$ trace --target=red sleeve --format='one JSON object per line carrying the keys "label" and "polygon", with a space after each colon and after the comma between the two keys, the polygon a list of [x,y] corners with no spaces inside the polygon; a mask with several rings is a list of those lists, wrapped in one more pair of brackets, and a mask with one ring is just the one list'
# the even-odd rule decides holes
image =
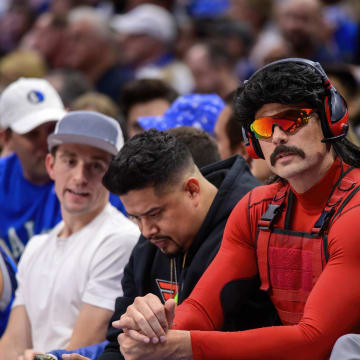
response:
{"label": "red sleeve", "polygon": [[222,313],[218,295],[224,283],[234,278],[251,276],[257,272],[254,251],[251,246],[248,222],[244,221],[245,206],[242,201],[235,209],[229,219],[226,229],[221,250],[187,301],[179,307],[176,317],[177,328],[191,329],[191,337],[194,360],[261,359],[293,359],[327,359],[336,338],[348,332],[359,332],[360,324],[360,220],[360,207],[356,207],[342,215],[332,226],[328,239],[330,256],[329,261],[311,293],[305,306],[303,318],[297,325],[262,328],[238,332],[230,332],[209,331],[221,328],[222,320]]}

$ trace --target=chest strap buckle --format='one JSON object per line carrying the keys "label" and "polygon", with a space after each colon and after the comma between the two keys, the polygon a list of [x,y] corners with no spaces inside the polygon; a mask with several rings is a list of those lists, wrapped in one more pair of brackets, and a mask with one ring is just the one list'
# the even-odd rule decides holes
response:
{"label": "chest strap buckle", "polygon": [[258,224],[258,228],[262,230],[269,230],[273,225],[277,219],[283,209],[284,205],[283,203],[281,204],[269,204],[269,205],[266,211],[262,216]]}
{"label": "chest strap buckle", "polygon": [[312,234],[316,234],[321,235],[325,232],[329,224],[331,219],[335,212],[335,207],[333,207],[329,210],[324,209],[321,214],[319,218],[315,224],[312,230]]}

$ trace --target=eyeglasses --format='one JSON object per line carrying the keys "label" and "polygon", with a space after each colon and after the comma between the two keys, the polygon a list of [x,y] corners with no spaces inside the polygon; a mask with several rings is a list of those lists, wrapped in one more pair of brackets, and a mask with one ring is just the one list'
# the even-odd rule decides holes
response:
{"label": "eyeglasses", "polygon": [[257,119],[251,123],[250,127],[251,131],[255,134],[256,138],[261,139],[268,139],[273,135],[273,131],[274,125],[279,125],[282,130],[289,133],[293,133],[294,132],[305,125],[309,122],[310,115],[317,110],[311,109],[290,109],[283,112],[276,114],[272,116],[262,117]]}

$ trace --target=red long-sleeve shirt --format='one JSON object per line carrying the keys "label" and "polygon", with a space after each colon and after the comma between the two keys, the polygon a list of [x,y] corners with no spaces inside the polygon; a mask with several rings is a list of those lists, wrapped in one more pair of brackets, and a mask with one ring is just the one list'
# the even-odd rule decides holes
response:
{"label": "red long-sleeve shirt", "polygon": [[[194,360],[288,359],[324,359],[328,357],[334,342],[341,335],[348,332],[358,332],[360,328],[360,196],[358,192],[347,205],[330,229],[328,238],[329,260],[306,302],[302,319],[297,325],[262,328],[238,332],[225,332],[215,331],[221,328],[223,320],[223,313],[220,300],[220,293],[225,284],[235,279],[252,277],[258,273],[254,243],[257,224],[268,203],[280,188],[279,184],[256,188],[239,202],[229,218],[220,251],[187,300],[178,307],[175,318],[176,328],[191,330],[191,339]],[[304,194],[295,194],[296,200],[293,211],[292,230],[310,232],[324,207],[333,186],[340,174],[340,162],[336,161],[323,179]],[[360,181],[360,170],[356,169],[349,174]],[[277,225],[281,227],[284,223],[285,210]],[[344,171],[349,168],[345,164]]]}

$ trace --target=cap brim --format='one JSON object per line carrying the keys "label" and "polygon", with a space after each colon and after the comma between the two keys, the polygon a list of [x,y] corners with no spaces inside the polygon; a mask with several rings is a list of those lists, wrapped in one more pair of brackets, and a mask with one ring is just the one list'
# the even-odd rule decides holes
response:
{"label": "cap brim", "polygon": [[50,134],[47,139],[49,150],[50,152],[53,147],[58,146],[62,144],[76,144],[92,146],[99,149],[103,150],[115,156],[118,152],[116,146],[98,138],[90,137],[82,135],[74,134]]}
{"label": "cap brim", "polygon": [[58,121],[67,114],[66,109],[52,108],[48,108],[35,112],[33,112],[24,117],[20,120],[16,122],[9,127],[15,132],[19,134],[25,134],[31,131],[37,127],[45,123],[53,121]]}
{"label": "cap brim", "polygon": [[111,28],[117,32],[121,33],[130,34],[144,34],[148,32],[148,29],[144,25],[139,23],[139,19],[137,17],[133,17],[128,15],[119,15],[115,17],[115,18],[111,23]]}

